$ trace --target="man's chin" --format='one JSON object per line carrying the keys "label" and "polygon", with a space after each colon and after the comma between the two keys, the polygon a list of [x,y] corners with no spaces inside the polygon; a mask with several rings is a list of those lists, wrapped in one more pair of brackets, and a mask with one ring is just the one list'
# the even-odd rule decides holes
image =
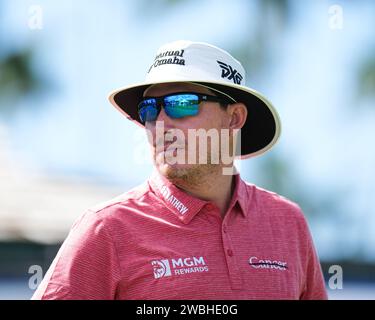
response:
{"label": "man's chin", "polygon": [[175,163],[177,164],[161,163],[157,163],[156,165],[159,172],[164,176],[170,179],[172,178],[176,178],[181,177],[185,175],[191,170],[193,169],[195,165],[190,164],[181,164]]}
{"label": "man's chin", "polygon": [[187,184],[196,185],[202,184],[206,178],[221,171],[220,166],[216,165],[192,164],[180,164],[156,163],[156,167],[160,174],[172,182],[178,185],[183,185]]}

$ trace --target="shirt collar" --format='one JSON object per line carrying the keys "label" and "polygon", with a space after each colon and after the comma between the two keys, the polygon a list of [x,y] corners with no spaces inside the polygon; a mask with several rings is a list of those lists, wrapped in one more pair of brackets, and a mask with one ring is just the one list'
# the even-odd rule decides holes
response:
{"label": "shirt collar", "polygon": [[[155,169],[149,180],[149,184],[152,190],[163,203],[177,216],[179,220],[186,224],[188,224],[201,209],[210,202],[192,196],[176,186],[163,176]],[[235,187],[231,201],[228,209],[231,210],[237,202],[239,203],[243,216],[246,217],[248,200],[247,190],[245,182],[241,179],[239,173],[234,176],[235,180]]]}
{"label": "shirt collar", "polygon": [[234,201],[234,205],[237,201],[238,202],[241,208],[241,212],[244,217],[247,217],[248,211],[248,205],[251,199],[250,200],[250,196],[248,193],[248,189],[245,182],[241,179],[240,174],[236,174],[234,177],[235,179],[235,188],[233,194],[232,201]]}

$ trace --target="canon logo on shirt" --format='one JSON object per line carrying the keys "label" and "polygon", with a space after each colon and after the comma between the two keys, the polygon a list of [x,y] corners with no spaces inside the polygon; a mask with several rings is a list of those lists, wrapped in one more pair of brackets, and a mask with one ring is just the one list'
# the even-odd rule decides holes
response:
{"label": "canon logo on shirt", "polygon": [[249,260],[249,263],[253,268],[258,269],[275,269],[279,270],[284,271],[288,268],[287,266],[287,262],[280,261],[269,259],[259,259],[255,256],[251,256]]}

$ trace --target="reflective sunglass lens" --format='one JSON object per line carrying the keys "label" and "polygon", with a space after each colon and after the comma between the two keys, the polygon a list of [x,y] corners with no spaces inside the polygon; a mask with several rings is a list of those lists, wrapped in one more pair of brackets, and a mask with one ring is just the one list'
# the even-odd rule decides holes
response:
{"label": "reflective sunglass lens", "polygon": [[173,118],[181,118],[187,116],[193,116],[198,114],[199,110],[199,99],[197,95],[191,94],[182,94],[178,95],[169,96],[164,99],[164,107],[167,115]]}
{"label": "reflective sunglass lens", "polygon": [[147,121],[155,121],[157,117],[158,113],[157,107],[155,99],[145,99],[139,104],[138,109],[139,116],[142,122],[144,123]]}

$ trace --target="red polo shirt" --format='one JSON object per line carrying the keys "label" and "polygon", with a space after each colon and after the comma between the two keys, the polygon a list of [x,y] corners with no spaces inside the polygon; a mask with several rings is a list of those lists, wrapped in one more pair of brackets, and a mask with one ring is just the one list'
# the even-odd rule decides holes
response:
{"label": "red polo shirt", "polygon": [[239,175],[235,175],[235,190],[228,210],[223,220],[217,207],[211,203],[190,196],[155,172],[146,183],[106,203],[90,209],[76,221],[32,299],[226,299],[327,299],[326,291],[319,262],[306,221],[299,207],[294,203],[278,195],[242,181]]}

